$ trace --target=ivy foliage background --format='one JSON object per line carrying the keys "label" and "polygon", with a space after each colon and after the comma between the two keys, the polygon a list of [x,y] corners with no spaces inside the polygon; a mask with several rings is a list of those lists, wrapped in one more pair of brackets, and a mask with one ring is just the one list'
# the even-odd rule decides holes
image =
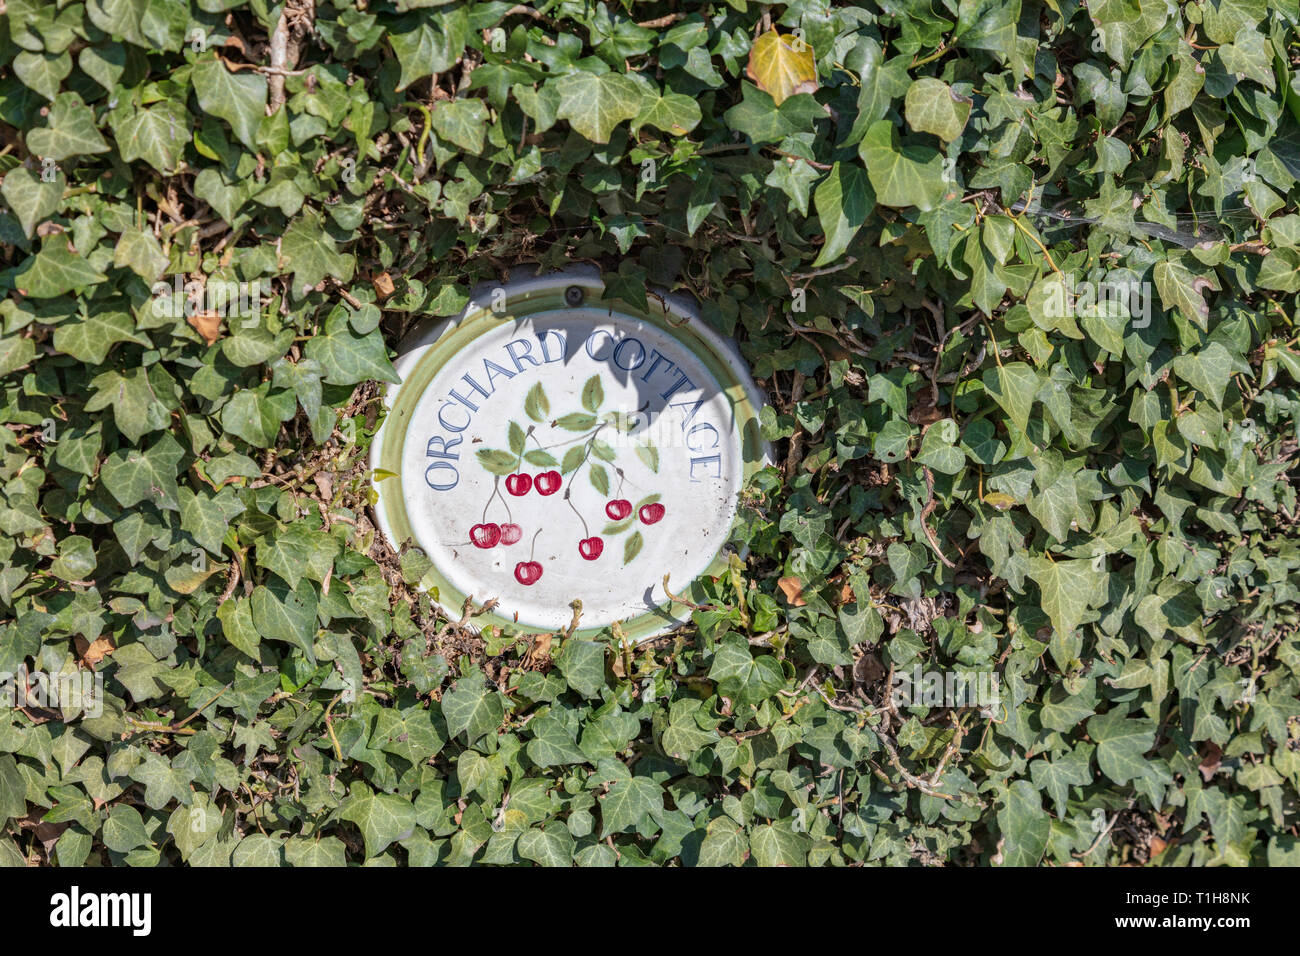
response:
{"label": "ivy foliage background", "polygon": [[[35,705],[0,709],[0,860],[13,864],[432,864],[1280,864],[1300,862],[1296,490],[1300,365],[1295,325],[1300,284],[1300,9],[1295,1],[980,0],[596,3],[339,0],[4,0],[0,22],[1,264],[0,672],[101,673],[109,699],[100,717]],[[411,586],[425,570],[418,551],[392,552],[374,531],[365,458],[394,344],[417,317],[456,312],[474,283],[522,263],[547,268],[594,260],[619,296],[643,304],[648,282],[693,291],[713,325],[737,337],[771,399],[762,421],[782,460],[751,487],[739,536],[749,548],[682,632],[638,647],[472,629],[472,614],[447,622]],[[894,706],[890,676],[915,669],[997,673],[1003,704],[987,710]],[[182,306],[196,288],[259,282],[266,306],[250,320]],[[1151,294],[1053,309],[1066,287],[1105,279]]]}

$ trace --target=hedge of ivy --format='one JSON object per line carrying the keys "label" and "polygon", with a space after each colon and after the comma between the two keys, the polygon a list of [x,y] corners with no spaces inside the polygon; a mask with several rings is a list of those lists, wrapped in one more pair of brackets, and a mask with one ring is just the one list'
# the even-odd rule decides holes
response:
{"label": "hedge of ivy", "polygon": [[[4,0],[0,29],[0,374],[0,672],[103,677],[102,713],[36,696],[0,706],[0,860],[15,864],[921,864],[1296,863],[1300,768],[1297,499],[1300,248],[1300,6],[1296,1],[982,0],[539,2],[534,6],[464,0]],[[684,630],[638,647],[473,628],[473,611],[446,621],[414,587],[426,559],[376,535],[366,457],[396,341],[419,316],[455,313],[474,283],[522,265],[544,269],[594,261],[615,294],[636,305],[654,284],[695,293],[709,322],[737,339],[771,401],[761,421],[781,460],[748,488],[738,536],[748,547]],[[967,708],[891,694],[899,674],[996,674],[997,704]],[[225,319],[209,292],[234,288],[257,292],[262,308]]]}

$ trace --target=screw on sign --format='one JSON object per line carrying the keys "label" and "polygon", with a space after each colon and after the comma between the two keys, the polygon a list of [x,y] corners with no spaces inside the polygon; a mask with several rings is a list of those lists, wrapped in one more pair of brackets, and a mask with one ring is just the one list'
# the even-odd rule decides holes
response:
{"label": "screw on sign", "polygon": [[756,420],[762,400],[733,346],[669,296],[654,296],[658,311],[637,310],[604,295],[603,285],[592,275],[567,274],[489,288],[476,296],[460,317],[431,325],[405,347],[395,366],[404,381],[385,395],[390,412],[373,447],[379,524],[392,541],[414,540],[429,555],[432,567],[422,582],[445,609],[496,599],[477,623],[542,630],[569,626],[573,600],[582,600],[582,632],[594,634],[616,622],[633,641],[666,631],[690,615],[664,588],[665,574],[672,574],[675,592],[702,597],[694,582],[723,572],[740,489],[770,459]]}

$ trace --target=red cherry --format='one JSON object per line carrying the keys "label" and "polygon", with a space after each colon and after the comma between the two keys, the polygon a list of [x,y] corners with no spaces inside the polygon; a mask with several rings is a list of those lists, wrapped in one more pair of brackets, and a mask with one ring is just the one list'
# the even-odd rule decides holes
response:
{"label": "red cherry", "polygon": [[503,545],[511,545],[519,541],[522,536],[522,530],[519,525],[512,523],[501,524],[501,532],[500,543]]}
{"label": "red cherry", "polygon": [[582,558],[586,560],[593,561],[600,557],[603,551],[603,541],[598,535],[580,540],[578,547],[579,552]]}
{"label": "red cherry", "polygon": [[534,480],[534,484],[539,495],[547,496],[556,492],[560,487],[562,483],[562,478],[559,472],[554,470],[550,470],[537,475]]}
{"label": "red cherry", "polygon": [[642,506],[639,512],[639,516],[642,523],[649,525],[655,524],[663,518],[665,513],[665,506],[661,503],[656,502]]}
{"label": "red cherry", "polygon": [[475,524],[470,530],[471,541],[477,547],[483,549],[489,549],[497,545],[502,536],[502,528],[495,523]]}
{"label": "red cherry", "polygon": [[614,521],[619,521],[627,517],[632,512],[632,506],[629,500],[623,499],[615,499],[608,502],[605,508],[606,513],[609,518]]}
{"label": "red cherry", "polygon": [[521,584],[527,586],[531,585],[537,581],[542,575],[543,568],[539,562],[533,561],[525,561],[517,563],[514,573],[516,580]]}
{"label": "red cherry", "polygon": [[513,496],[517,497],[526,495],[531,490],[533,483],[533,479],[531,475],[524,473],[516,473],[508,476],[505,481],[507,491]]}

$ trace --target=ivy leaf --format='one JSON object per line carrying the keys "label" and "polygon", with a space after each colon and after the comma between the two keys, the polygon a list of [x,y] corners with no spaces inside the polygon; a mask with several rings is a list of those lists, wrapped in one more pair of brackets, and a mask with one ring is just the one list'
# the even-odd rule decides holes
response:
{"label": "ivy leaf", "polygon": [[409,15],[394,23],[387,33],[387,38],[399,63],[400,73],[396,89],[400,92],[417,79],[446,71],[458,61],[464,49],[468,33],[468,16],[462,7],[435,17]]}
{"label": "ivy leaf", "polygon": [[439,104],[431,113],[433,129],[442,138],[471,153],[477,154],[482,152],[488,121],[487,108],[481,100],[475,98],[455,100]]}
{"label": "ivy leaf", "polygon": [[597,697],[605,682],[605,646],[596,642],[569,639],[556,661],[570,687],[585,697]]}
{"label": "ivy leaf", "polygon": [[1166,260],[1155,264],[1153,277],[1164,308],[1169,309],[1177,308],[1186,318],[1204,331],[1208,328],[1209,308],[1203,296],[1203,292],[1219,288],[1212,276],[1195,275],[1179,260]]}
{"label": "ivy leaf", "polygon": [[414,805],[408,800],[396,794],[376,793],[359,781],[353,785],[339,810],[340,818],[356,824],[362,834],[367,858],[373,858],[380,854],[393,843],[407,838],[413,833],[416,825],[416,813]]}
{"label": "ivy leaf", "polygon": [[[1070,786],[1085,786],[1091,783],[1093,778],[1089,757],[1092,749],[1086,745],[1081,745],[1067,754],[1049,759],[1045,757],[1034,760],[1029,766],[1034,787],[1045,791],[1055,804],[1058,816],[1065,817]],[[1064,729],[1069,730],[1075,726],[1076,720]]]}
{"label": "ivy leaf", "polygon": [[546,767],[585,762],[587,758],[583,752],[578,748],[575,740],[562,721],[557,718],[548,715],[537,718],[532,722],[533,738],[527,743],[527,753],[530,760],[542,767]]}
{"label": "ivy leaf", "polygon": [[105,487],[123,508],[130,508],[145,501],[165,510],[180,511],[177,475],[179,464],[185,452],[170,434],[165,434],[147,449],[129,447],[115,450],[105,462],[99,475]]}
{"label": "ivy leaf", "polygon": [[218,557],[222,556],[223,542],[231,521],[245,510],[245,506],[237,497],[232,488],[213,493],[204,492],[196,494],[188,488],[181,488],[179,495],[181,527],[192,535],[197,543],[211,554]]}
{"label": "ivy leaf", "polygon": [[848,246],[875,205],[876,198],[865,170],[853,163],[836,162],[827,176],[818,186],[814,194],[814,203],[826,241],[813,265],[819,267],[836,261]]}
{"label": "ivy leaf", "polygon": [[742,866],[749,853],[749,842],[745,835],[744,830],[727,818],[721,817],[710,822],[700,847],[698,865],[707,867],[730,866]]}
{"label": "ivy leaf", "polygon": [[967,98],[959,96],[943,81],[929,77],[921,77],[911,84],[905,98],[905,114],[908,124],[918,132],[932,133],[948,143],[961,135],[971,111],[971,101]]}
{"label": "ivy leaf", "polygon": [[59,94],[50,108],[46,127],[33,129],[27,135],[27,144],[32,153],[44,159],[60,161],[76,156],[97,154],[109,151],[110,147],[97,128],[92,111],[76,92],[65,92]]}
{"label": "ivy leaf", "polygon": [[14,73],[22,83],[48,100],[54,100],[58,94],[61,84],[71,71],[72,65],[71,56],[66,50],[56,54],[49,52],[31,52],[23,50],[13,58],[12,67]]}
{"label": "ivy leaf", "polygon": [[2,754],[0,758],[0,820],[6,821],[26,816],[26,787],[13,756],[9,754]]}
{"label": "ivy leaf", "polygon": [[346,849],[342,841],[335,837],[309,838],[293,836],[289,838],[284,844],[284,856],[287,863],[295,867],[337,867],[346,865]]}
{"label": "ivy leaf", "polygon": [[756,144],[779,142],[792,135],[811,130],[822,112],[816,100],[809,94],[795,94],[777,105],[769,94],[750,84],[742,84],[742,102],[728,110],[724,117],[727,126],[746,135]]}
{"label": "ivy leaf", "polygon": [[599,800],[602,825],[601,833],[602,837],[628,830],[637,826],[651,814],[662,812],[664,806],[662,787],[648,777],[630,776],[614,782],[605,796]]}
{"label": "ivy leaf", "polygon": [[1174,359],[1173,366],[1177,375],[1212,401],[1216,407],[1222,408],[1225,390],[1234,370],[1232,356],[1220,342],[1211,342],[1197,352],[1180,355]]}
{"label": "ivy leaf", "polygon": [[898,146],[895,127],[888,121],[882,120],[870,125],[860,145],[860,154],[879,203],[900,208],[914,206],[924,211],[930,209],[941,201],[944,191],[942,156],[935,150],[928,147]]}
{"label": "ivy leaf", "polygon": [[985,388],[1021,432],[1028,430],[1029,417],[1040,383],[1037,373],[1028,364],[1016,362],[985,370],[983,380]]}
{"label": "ivy leaf", "polygon": [[115,370],[103,373],[90,382],[95,393],[85,406],[90,413],[110,406],[114,409],[113,420],[118,430],[132,442],[138,442],[143,435],[166,427],[169,421],[168,408],[161,402],[146,369],[137,367],[124,374]]}
{"label": "ivy leaf", "polygon": [[150,344],[148,338],[135,330],[135,323],[131,316],[123,311],[100,308],[92,311],[81,319],[62,324],[54,332],[54,348],[81,361],[94,365],[102,364],[114,345],[124,341],[146,346]]}
{"label": "ivy leaf", "polygon": [[614,128],[621,122],[638,117],[645,99],[645,91],[642,85],[628,75],[617,73],[593,73],[579,70],[554,80],[555,88],[560,98],[557,117],[568,120],[573,129],[590,141],[597,143],[607,143]]}
{"label": "ivy leaf", "polygon": [[419,764],[433,757],[440,752],[446,741],[436,724],[432,710],[421,705],[414,705],[399,712],[392,709],[382,710],[378,716],[368,744],[370,748],[395,754],[413,764]]}
{"label": "ivy leaf", "polygon": [[647,97],[632,124],[632,132],[634,137],[643,126],[649,125],[668,133],[682,137],[697,127],[702,118],[699,105],[694,98],[684,94],[671,92],[659,96],[652,100]]}
{"label": "ivy leaf", "polygon": [[1043,807],[1039,792],[1027,780],[1016,780],[1008,787],[1002,808],[998,813],[998,826],[1002,833],[1001,860],[1002,865],[1016,867],[1037,865],[1044,855],[1051,829],[1051,819]]}
{"label": "ivy leaf", "polygon": [[339,252],[335,242],[329,235],[320,219],[313,214],[305,214],[295,220],[281,238],[280,249],[288,267],[294,271],[293,288],[300,296],[305,290],[319,285],[327,276],[345,282],[351,279],[354,266],[354,257]]}
{"label": "ivy leaf", "polygon": [[771,696],[784,685],[785,679],[779,663],[771,655],[761,654],[756,657],[752,654],[746,641],[738,635],[728,635],[719,646],[709,673],[710,679],[717,681],[720,693],[744,703],[757,704]]}
{"label": "ivy leaf", "polygon": [[191,123],[189,115],[180,101],[168,99],[146,108],[139,108],[117,127],[116,139],[123,161],[144,160],[160,173],[169,174],[175,172],[180,161]]}
{"label": "ivy leaf", "polygon": [[113,806],[104,822],[101,836],[106,847],[113,852],[126,853],[138,847],[148,845],[150,840],[140,813],[133,807],[119,803]]}
{"label": "ivy leaf", "polygon": [[1033,558],[1028,561],[1028,573],[1039,586],[1042,596],[1042,606],[1057,633],[1063,636],[1070,636],[1077,630],[1086,612],[1095,604],[1104,581],[1104,574],[1095,568],[1092,559],[1054,560],[1046,558]]}
{"label": "ivy leaf", "polygon": [[1123,785],[1146,774],[1146,763],[1144,756],[1154,743],[1156,727],[1155,722],[1147,718],[1130,719],[1120,710],[1113,710],[1091,718],[1087,724],[1088,735],[1097,745],[1097,762],[1103,773],[1117,784]]}
{"label": "ivy leaf", "polygon": [[163,253],[160,243],[149,231],[142,229],[128,229],[121,234],[115,247],[113,263],[115,267],[128,267],[148,283],[152,283],[162,276],[169,263],[168,257]]}
{"label": "ivy leaf", "polygon": [[205,112],[228,122],[239,141],[251,150],[256,150],[257,127],[265,115],[269,87],[266,79],[256,72],[248,71],[234,73],[227,69],[214,52],[209,56],[200,57],[194,64],[191,79],[200,108]]}
{"label": "ivy leaf", "polygon": [[286,582],[273,579],[270,584],[256,587],[253,592],[251,608],[255,627],[263,638],[287,643],[301,650],[310,664],[314,665],[316,660],[313,646],[317,629],[317,598],[315,588],[307,582],[300,582],[296,588],[290,588]]}
{"label": "ivy leaf", "polygon": [[22,294],[41,299],[54,298],[74,291],[79,292],[90,286],[104,281],[106,277],[68,245],[66,238],[55,235],[47,239],[36,256],[28,260],[14,275],[15,283]]}
{"label": "ivy leaf", "polygon": [[66,178],[61,170],[55,170],[48,182],[41,176],[34,174],[22,165],[6,173],[0,191],[22,227],[28,239],[33,237],[38,226],[58,210],[66,187]]}
{"label": "ivy leaf", "polygon": [[306,358],[318,362],[323,371],[323,380],[330,385],[351,385],[371,379],[394,383],[400,380],[388,357],[388,353],[382,334],[376,329],[358,337],[348,326],[323,335],[315,336],[305,347]]}
{"label": "ivy leaf", "polygon": [[297,407],[295,397],[291,392],[271,390],[265,384],[255,389],[244,389],[237,392],[223,409],[221,418],[223,427],[229,432],[258,447],[269,448],[275,444],[282,424],[293,417]]}
{"label": "ivy leaf", "polygon": [[144,803],[153,810],[160,810],[173,800],[182,805],[189,805],[192,799],[192,795],[189,785],[193,779],[191,775],[178,768],[164,757],[152,752],[146,752],[142,763],[130,772],[130,778],[145,785],[144,794]]}
{"label": "ivy leaf", "polygon": [[815,92],[817,88],[817,72],[812,47],[799,37],[780,33],[771,30],[758,36],[751,48],[746,72],[759,88],[769,94],[777,106],[794,94]]}
{"label": "ivy leaf", "polygon": [[808,835],[796,831],[789,820],[779,820],[772,824],[762,824],[754,828],[749,837],[749,848],[757,865],[764,867],[785,866],[796,867],[805,865],[812,842]]}
{"label": "ivy leaf", "polygon": [[471,745],[485,734],[496,729],[500,725],[505,713],[500,694],[487,689],[480,673],[458,680],[443,696],[442,709],[449,735],[455,737],[465,733],[467,742]]}

